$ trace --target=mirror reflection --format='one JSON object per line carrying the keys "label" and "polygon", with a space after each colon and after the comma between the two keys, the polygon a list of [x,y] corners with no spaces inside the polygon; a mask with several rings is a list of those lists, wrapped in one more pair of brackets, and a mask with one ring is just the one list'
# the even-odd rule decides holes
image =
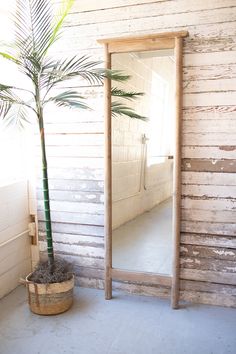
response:
{"label": "mirror reflection", "polygon": [[132,77],[124,83],[115,84],[117,88],[133,92],[143,92],[144,95],[135,100],[131,100],[128,104],[137,114],[149,118],[146,121],[125,116],[112,117],[112,204],[113,209],[112,222],[113,229],[112,236],[112,267],[132,271],[150,272],[171,275],[172,261],[172,216],[174,133],[174,55],[173,50],[165,50],[112,54],[112,69],[121,70]]}

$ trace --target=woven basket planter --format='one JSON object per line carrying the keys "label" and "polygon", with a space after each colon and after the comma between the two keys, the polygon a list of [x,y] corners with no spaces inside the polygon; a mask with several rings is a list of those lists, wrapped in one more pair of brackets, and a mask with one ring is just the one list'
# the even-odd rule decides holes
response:
{"label": "woven basket planter", "polygon": [[53,315],[61,313],[67,311],[71,306],[73,302],[74,275],[70,280],[58,283],[44,284],[38,284],[33,282],[29,280],[31,273],[26,278],[25,284],[27,288],[28,292],[28,299],[30,310],[34,313],[41,315]]}

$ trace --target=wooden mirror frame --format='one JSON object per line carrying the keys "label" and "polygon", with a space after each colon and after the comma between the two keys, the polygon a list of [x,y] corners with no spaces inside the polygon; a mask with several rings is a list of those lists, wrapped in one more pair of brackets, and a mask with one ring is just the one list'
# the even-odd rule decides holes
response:
{"label": "wooden mirror frame", "polygon": [[103,44],[105,48],[105,64],[107,69],[111,69],[111,55],[115,53],[124,53],[142,51],[150,51],[162,49],[174,49],[175,57],[175,143],[173,175],[173,236],[174,240],[173,269],[172,276],[162,275],[157,273],[128,271],[112,267],[112,151],[111,96],[111,79],[105,79],[104,87],[105,93],[105,287],[105,299],[112,299],[112,280],[142,282],[147,282],[147,280],[153,284],[167,286],[171,286],[171,304],[174,309],[178,308],[179,304],[180,272],[180,238],[181,194],[181,132],[182,110],[182,73],[183,53],[182,55],[183,39],[188,36],[188,31],[180,31],[178,32],[169,32],[135,37],[113,38],[98,40],[98,43]]}

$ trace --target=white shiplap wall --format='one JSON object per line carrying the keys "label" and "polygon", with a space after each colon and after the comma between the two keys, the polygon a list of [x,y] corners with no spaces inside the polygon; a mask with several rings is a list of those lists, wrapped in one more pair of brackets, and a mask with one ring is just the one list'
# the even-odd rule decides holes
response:
{"label": "white shiplap wall", "polygon": [[29,225],[29,221],[28,182],[23,180],[24,181],[19,181],[5,185],[0,185],[0,299],[19,285],[20,277],[24,277],[32,271],[31,264],[31,244],[28,231]]}
{"label": "white shiplap wall", "polygon": [[[189,35],[184,44],[184,103],[182,141],[183,149],[183,171],[181,239],[182,244],[181,253],[181,298],[195,302],[210,303],[221,305],[236,306],[236,268],[235,264],[236,250],[236,202],[235,195],[236,181],[235,177],[236,167],[236,6],[235,0],[166,0],[161,1],[145,0],[113,0],[107,1],[77,0],[69,16],[68,16],[64,38],[56,48],[57,54],[90,54],[94,60],[103,58],[103,49],[95,42],[99,38],[137,35],[168,31],[189,30]],[[94,111],[74,113],[63,112],[50,115],[48,129],[47,140],[49,155],[53,226],[56,251],[75,261],[79,283],[88,286],[103,287],[103,158],[103,95],[102,88],[81,88]],[[128,291],[169,297],[169,288],[117,283],[116,286]],[[39,210],[41,237],[44,237],[43,215]]]}

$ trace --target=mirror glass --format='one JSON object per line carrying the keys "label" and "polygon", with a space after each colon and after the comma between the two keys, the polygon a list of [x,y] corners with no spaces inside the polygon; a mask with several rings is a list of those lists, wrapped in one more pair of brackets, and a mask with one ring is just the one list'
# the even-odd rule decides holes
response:
{"label": "mirror glass", "polygon": [[173,187],[174,123],[174,84],[175,80],[174,75],[175,66],[174,51],[170,49],[152,51],[112,54],[112,69],[120,70],[124,73],[130,75],[130,79],[122,83],[112,82],[112,86],[130,92],[144,93],[133,100],[128,101],[118,97],[113,97],[112,102],[119,102],[131,108],[140,116],[148,118],[148,120],[139,119],[118,115],[112,117],[112,230],[112,267],[132,271],[151,272],[166,275],[171,275],[173,246],[172,233],[172,205]]}

